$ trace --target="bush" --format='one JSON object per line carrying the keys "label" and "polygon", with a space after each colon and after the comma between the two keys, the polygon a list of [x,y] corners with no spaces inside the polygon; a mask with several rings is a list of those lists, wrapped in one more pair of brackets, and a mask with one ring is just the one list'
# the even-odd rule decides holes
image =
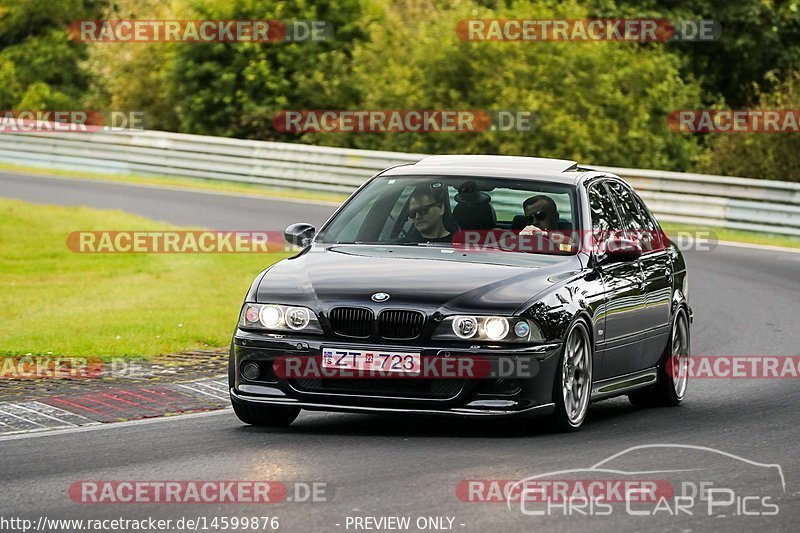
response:
{"label": "bush", "polygon": [[437,153],[487,153],[572,158],[586,163],[683,170],[689,168],[700,147],[694,138],[671,134],[666,126],[666,114],[675,109],[697,106],[701,100],[700,86],[692,79],[680,79],[680,59],[659,43],[649,44],[610,42],[464,42],[455,33],[457,21],[467,18],[512,18],[520,12],[531,18],[586,18],[587,10],[578,2],[515,2],[505,8],[493,10],[465,2],[434,7],[427,1],[405,1],[401,9],[388,2],[367,30],[371,40],[357,43],[353,52],[352,85],[360,89],[360,109],[470,109],[535,111],[539,121],[533,132],[333,134],[305,134],[303,142],[362,148]]}
{"label": "bush", "polygon": [[[797,165],[797,155],[800,151],[800,135],[796,133],[744,133],[726,134],[707,134],[709,149],[699,160],[697,166],[698,171],[707,173],[800,182],[800,169]],[[759,104],[756,108],[764,110],[781,109],[800,109],[800,74],[795,74],[772,91],[760,95]]]}

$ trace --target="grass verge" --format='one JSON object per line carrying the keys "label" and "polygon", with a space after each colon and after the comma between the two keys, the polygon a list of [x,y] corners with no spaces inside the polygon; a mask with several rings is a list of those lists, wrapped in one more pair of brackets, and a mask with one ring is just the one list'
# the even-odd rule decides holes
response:
{"label": "grass verge", "polygon": [[79,254],[69,251],[66,244],[67,234],[77,230],[165,230],[177,227],[121,212],[75,207],[42,206],[0,198],[0,355],[37,355],[111,357],[147,357],[190,350],[226,347],[230,341],[242,300],[253,279],[261,270],[288,254],[231,253],[227,254]]}
{"label": "grass verge", "polygon": [[712,245],[714,241],[726,241],[783,247],[790,248],[800,248],[800,238],[782,235],[719,228],[709,227],[701,227],[686,225],[667,223],[663,223],[662,227],[669,237],[674,237],[684,232],[704,237],[708,236]]}

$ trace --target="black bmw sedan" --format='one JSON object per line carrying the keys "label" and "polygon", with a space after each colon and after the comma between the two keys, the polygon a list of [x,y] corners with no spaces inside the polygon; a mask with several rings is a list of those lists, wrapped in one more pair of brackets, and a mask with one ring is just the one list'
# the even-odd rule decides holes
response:
{"label": "black bmw sedan", "polygon": [[680,251],[666,236],[640,197],[619,176],[580,167],[574,161],[504,156],[430,156],[417,163],[389,168],[362,185],[318,231],[309,224],[295,224],[285,230],[286,239],[302,251],[273,265],[257,276],[245,299],[232,343],[229,366],[229,388],[235,413],[246,424],[274,426],[290,424],[302,409],[348,412],[407,412],[465,416],[547,415],[556,429],[576,430],[584,423],[590,402],[624,394],[636,405],[678,405],[686,392],[691,319],[685,262]]}

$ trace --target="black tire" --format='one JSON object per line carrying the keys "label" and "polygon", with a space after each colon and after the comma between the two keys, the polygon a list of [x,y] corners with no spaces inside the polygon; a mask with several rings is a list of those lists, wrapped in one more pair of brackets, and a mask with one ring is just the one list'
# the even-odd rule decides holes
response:
{"label": "black tire", "polygon": [[[673,407],[679,405],[685,397],[686,383],[676,385],[676,355],[680,355],[688,358],[690,353],[690,331],[688,317],[684,308],[680,306],[674,317],[669,339],[658,365],[658,379],[655,385],[635,392],[628,395],[630,402],[637,407]],[[680,338],[678,342],[679,346],[676,353],[676,334]],[[684,379],[688,381],[688,376]]]}
{"label": "black tire", "polygon": [[297,417],[302,409],[296,407],[278,406],[268,406],[254,405],[233,401],[232,403],[235,414],[243,423],[255,426],[268,427],[285,427],[290,425]]}
{"label": "black tire", "polygon": [[[587,416],[590,401],[592,385],[592,376],[593,350],[589,326],[583,319],[578,319],[571,325],[566,334],[564,344],[555,373],[553,387],[553,402],[555,406],[555,411],[550,417],[550,422],[553,430],[561,432],[571,432],[579,430]],[[573,381],[579,375],[583,376],[584,382],[581,389],[586,396],[584,403],[583,395],[576,413],[566,405],[564,388],[565,377],[570,375],[570,368],[574,368]],[[569,367],[570,362],[565,362],[573,335],[581,336],[585,351],[585,369],[581,370],[577,367]]]}
{"label": "black tire", "polygon": [[[233,408],[236,415],[243,423],[255,426],[268,427],[285,427],[291,424],[297,417],[302,409],[296,407],[278,406],[271,406],[251,405],[231,399]],[[230,349],[228,367],[228,374],[229,390],[235,389],[235,365],[234,346],[232,341]]]}

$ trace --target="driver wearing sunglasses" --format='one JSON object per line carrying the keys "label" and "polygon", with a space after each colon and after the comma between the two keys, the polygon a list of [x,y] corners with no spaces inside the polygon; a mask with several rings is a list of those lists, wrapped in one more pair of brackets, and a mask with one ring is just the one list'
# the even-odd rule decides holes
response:
{"label": "driver wearing sunglasses", "polygon": [[422,238],[422,242],[452,242],[452,234],[444,227],[444,219],[445,209],[443,203],[434,198],[435,193],[428,189],[418,189],[410,197],[408,209],[408,217],[412,222]]}
{"label": "driver wearing sunglasses", "polygon": [[521,230],[521,234],[541,233],[551,231],[558,231],[558,226],[559,214],[554,200],[548,196],[542,195],[538,195],[526,199],[523,203],[523,209],[524,213],[527,218],[527,226]]}

